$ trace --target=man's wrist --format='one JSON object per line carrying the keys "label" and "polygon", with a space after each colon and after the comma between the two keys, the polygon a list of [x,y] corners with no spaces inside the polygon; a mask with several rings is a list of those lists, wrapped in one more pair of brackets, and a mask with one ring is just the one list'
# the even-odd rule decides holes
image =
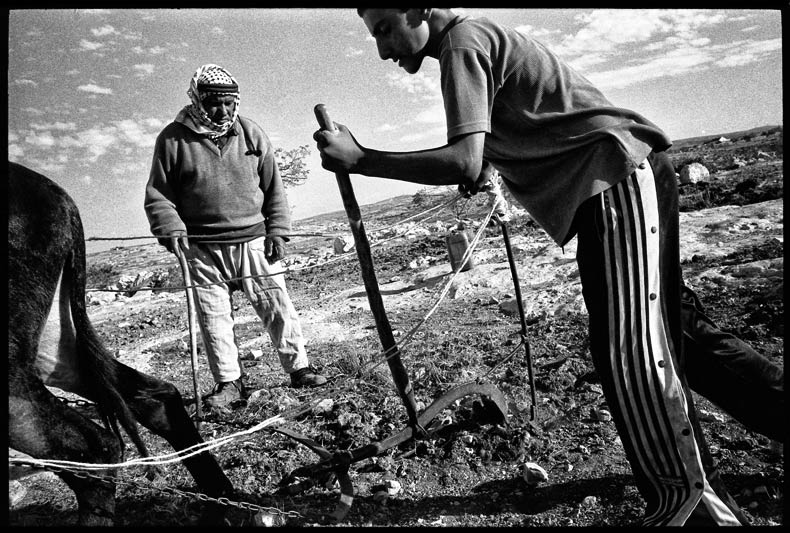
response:
{"label": "man's wrist", "polygon": [[374,171],[375,166],[375,162],[377,158],[378,152],[374,150],[368,149],[360,146],[361,154],[350,173],[359,174],[367,176],[372,176],[376,175]]}

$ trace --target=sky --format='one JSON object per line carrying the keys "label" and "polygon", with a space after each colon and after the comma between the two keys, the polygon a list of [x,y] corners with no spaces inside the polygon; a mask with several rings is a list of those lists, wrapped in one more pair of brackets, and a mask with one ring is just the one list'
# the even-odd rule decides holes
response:
{"label": "sky", "polygon": [[[186,91],[195,69],[206,63],[220,64],[232,73],[240,85],[240,114],[258,122],[278,149],[309,145],[307,183],[286,189],[296,229],[301,218],[344,209],[334,175],[323,169],[311,134],[318,128],[313,107],[322,102],[334,121],[347,125],[362,146],[389,151],[407,151],[438,147],[447,142],[437,62],[429,57],[415,76],[378,57],[375,43],[353,8],[203,9],[123,9],[12,9],[8,11],[8,158],[49,177],[74,197],[83,219],[86,237],[141,237],[151,235],[142,204],[156,136],[189,101]],[[781,10],[762,9],[683,9],[655,10],[455,8],[456,13],[487,18],[523,32],[545,44],[600,88],[613,104],[639,112],[663,129],[673,139],[720,134],[761,126],[783,124]],[[418,184],[351,175],[352,184],[364,218],[364,205],[422,189]],[[88,253],[150,241],[88,241]]]}

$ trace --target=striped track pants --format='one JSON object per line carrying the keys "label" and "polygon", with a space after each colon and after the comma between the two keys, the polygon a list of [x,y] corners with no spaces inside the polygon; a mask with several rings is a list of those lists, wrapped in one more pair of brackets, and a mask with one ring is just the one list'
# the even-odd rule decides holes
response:
{"label": "striped track pants", "polygon": [[593,360],[639,490],[648,505],[643,525],[684,525],[692,516],[710,525],[740,525],[731,507],[734,503],[721,484],[704,441],[688,387],[682,374],[680,322],[680,269],[678,260],[677,193],[674,173],[657,183],[650,163],[646,161],[631,176],[584,203],[577,214],[578,239],[577,256],[585,301],[590,319],[590,340]]}

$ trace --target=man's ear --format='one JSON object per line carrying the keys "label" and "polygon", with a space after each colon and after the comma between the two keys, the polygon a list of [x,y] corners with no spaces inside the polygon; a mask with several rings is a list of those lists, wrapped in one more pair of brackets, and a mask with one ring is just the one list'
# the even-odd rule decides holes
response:
{"label": "man's ear", "polygon": [[430,14],[431,8],[410,8],[405,10],[405,19],[409,27],[416,27],[420,26],[423,22],[427,21]]}

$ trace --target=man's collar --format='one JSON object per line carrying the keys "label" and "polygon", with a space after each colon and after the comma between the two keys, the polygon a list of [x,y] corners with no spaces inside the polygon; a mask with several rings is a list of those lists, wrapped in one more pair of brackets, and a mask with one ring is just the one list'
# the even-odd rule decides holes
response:
{"label": "man's collar", "polygon": [[228,131],[225,135],[231,136],[235,136],[239,135],[240,123],[239,118],[237,117],[233,125]]}

